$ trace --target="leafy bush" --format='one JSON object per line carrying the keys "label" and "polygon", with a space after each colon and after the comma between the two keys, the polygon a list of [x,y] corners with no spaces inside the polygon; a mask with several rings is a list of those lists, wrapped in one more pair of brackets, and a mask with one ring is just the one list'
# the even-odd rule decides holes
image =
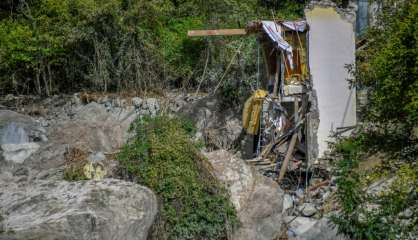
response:
{"label": "leafy bush", "polygon": [[418,17],[418,4],[417,0],[399,1],[394,5],[392,1],[382,2],[382,13],[376,26],[370,30],[366,37],[371,42],[366,49],[358,52],[357,73],[357,83],[359,87],[370,89],[370,103],[367,107],[366,112],[369,120],[374,122],[383,123],[390,123],[392,122],[405,124],[411,127],[418,121],[418,60],[416,56],[418,55],[418,30],[416,26],[416,20]]}
{"label": "leafy bush", "polygon": [[[337,196],[340,207],[340,211],[332,217],[333,222],[337,224],[339,232],[346,234],[355,239],[368,239],[372,240],[389,239],[415,239],[418,235],[414,229],[417,219],[413,218],[409,221],[404,221],[399,216],[401,212],[408,208],[416,208],[418,201],[418,192],[417,183],[418,165],[415,163],[402,163],[390,171],[394,181],[389,184],[388,188],[377,194],[367,193],[367,188],[369,172],[362,172],[359,168],[359,162],[366,158],[367,154],[367,137],[363,136],[341,139],[336,145],[335,149],[341,159],[337,163],[336,167],[337,185]],[[372,170],[371,174],[380,175],[376,180],[383,178],[388,179],[387,172],[382,169],[388,166],[382,166]]]}
{"label": "leafy bush", "polygon": [[[354,239],[418,239],[418,234],[416,230],[417,218],[413,217],[408,220],[402,219],[401,214],[407,208],[416,212],[418,201],[417,181],[418,167],[416,161],[418,150],[417,139],[413,132],[413,128],[417,126],[418,114],[418,69],[417,58],[418,52],[416,20],[418,16],[418,0],[404,1],[393,0],[389,1],[378,1],[383,8],[377,25],[370,30],[366,37],[370,43],[357,53],[356,74],[356,81],[357,87],[369,89],[369,102],[364,110],[366,117],[365,122],[357,134],[347,139],[343,139],[338,142],[335,148],[341,159],[336,165],[337,183],[337,196],[342,210],[332,218],[337,225],[339,231],[348,235]],[[368,155],[379,152],[389,158],[370,172],[361,171],[358,167],[359,161],[367,161]],[[365,190],[370,182],[370,174],[374,180],[391,177],[393,181],[379,194],[370,193]]]}
{"label": "leafy bush", "polygon": [[229,201],[225,190],[210,173],[208,164],[206,159],[200,155],[196,147],[189,138],[193,130],[189,121],[183,121],[177,118],[170,118],[166,116],[157,117],[146,117],[138,120],[131,126],[136,136],[123,149],[118,158],[124,172],[139,183],[149,187],[158,195],[162,203],[161,212],[161,221],[156,230],[156,239],[226,239],[227,233],[237,221],[234,208]]}

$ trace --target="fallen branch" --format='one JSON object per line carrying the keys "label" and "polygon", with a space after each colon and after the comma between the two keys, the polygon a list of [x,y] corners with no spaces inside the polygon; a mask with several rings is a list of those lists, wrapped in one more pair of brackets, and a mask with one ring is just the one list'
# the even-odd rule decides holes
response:
{"label": "fallen branch", "polygon": [[319,188],[323,186],[325,186],[329,184],[329,180],[325,180],[325,181],[318,183],[308,188],[308,190],[309,192],[314,191]]}

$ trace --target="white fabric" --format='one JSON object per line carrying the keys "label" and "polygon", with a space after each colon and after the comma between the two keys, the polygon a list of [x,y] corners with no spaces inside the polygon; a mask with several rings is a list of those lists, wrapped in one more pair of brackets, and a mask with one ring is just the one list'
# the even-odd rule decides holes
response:
{"label": "white fabric", "polygon": [[262,21],[263,30],[267,33],[270,38],[277,44],[278,48],[279,48],[286,52],[286,55],[290,64],[290,66],[293,70],[293,57],[292,46],[282,38],[282,27],[278,24],[272,21]]}
{"label": "white fabric", "polygon": [[301,21],[283,21],[281,24],[286,27],[292,30],[300,32],[304,32],[307,28],[307,22],[303,20],[299,20]]}

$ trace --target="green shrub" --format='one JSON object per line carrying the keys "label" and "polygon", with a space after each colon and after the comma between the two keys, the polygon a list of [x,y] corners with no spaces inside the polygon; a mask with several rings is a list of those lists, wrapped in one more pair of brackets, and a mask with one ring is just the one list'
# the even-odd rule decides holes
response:
{"label": "green shrub", "polygon": [[[336,163],[337,189],[337,197],[340,207],[340,211],[332,217],[333,222],[337,224],[339,232],[348,235],[353,239],[368,239],[372,240],[395,239],[413,239],[418,236],[418,232],[413,229],[416,224],[417,218],[413,218],[408,222],[401,223],[402,219],[398,217],[399,213],[408,208],[416,208],[418,201],[418,183],[417,179],[418,167],[415,163],[400,163],[401,165],[391,170],[391,175],[394,179],[387,189],[378,194],[370,194],[365,191],[366,187],[368,173],[364,173],[358,169],[358,165],[361,159],[366,159],[366,152],[368,147],[367,134],[340,140],[336,145],[335,150],[341,159]],[[382,166],[372,171],[380,171],[384,178],[391,177],[382,169],[388,166]],[[380,146],[379,151],[385,151]]]}
{"label": "green shrub", "polygon": [[161,223],[156,225],[160,228],[155,230],[157,239],[226,239],[227,233],[237,221],[234,208],[229,201],[225,190],[210,173],[208,164],[206,159],[200,155],[195,145],[190,139],[190,134],[194,131],[189,121],[183,121],[177,118],[170,118],[166,116],[158,116],[156,117],[145,117],[136,121],[131,128],[135,136],[122,150],[118,158],[120,162],[123,172],[139,183],[149,187],[158,195],[161,201]]}
{"label": "green shrub", "polygon": [[366,112],[368,120],[380,123],[391,123],[408,125],[410,130],[415,125],[418,120],[418,57],[418,45],[417,41],[418,37],[418,29],[416,26],[416,20],[418,17],[418,4],[417,0],[404,1],[381,1],[382,7],[382,12],[375,27],[371,28],[369,32],[366,36],[371,43],[363,50],[358,52],[357,71],[356,79],[358,86],[369,89],[370,93],[370,102],[367,107]]}

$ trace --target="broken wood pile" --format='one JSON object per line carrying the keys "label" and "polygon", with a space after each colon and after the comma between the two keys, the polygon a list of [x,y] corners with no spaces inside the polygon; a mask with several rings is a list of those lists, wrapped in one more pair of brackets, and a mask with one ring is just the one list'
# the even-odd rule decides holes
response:
{"label": "broken wood pile", "polygon": [[[302,132],[306,118],[308,103],[307,99],[303,97],[295,96],[293,116],[288,119],[286,110],[282,107],[277,99],[268,99],[266,102],[267,110],[262,113],[264,120],[260,130],[260,145],[264,142],[266,143],[263,148],[261,145],[260,153],[255,159],[247,160],[265,175],[275,178],[278,182],[282,181],[288,169],[291,170],[299,169],[306,158],[306,150],[303,143],[304,139]],[[299,107],[300,100],[302,100],[302,105]],[[272,115],[277,115],[275,120]],[[280,121],[280,125],[276,123]]]}

